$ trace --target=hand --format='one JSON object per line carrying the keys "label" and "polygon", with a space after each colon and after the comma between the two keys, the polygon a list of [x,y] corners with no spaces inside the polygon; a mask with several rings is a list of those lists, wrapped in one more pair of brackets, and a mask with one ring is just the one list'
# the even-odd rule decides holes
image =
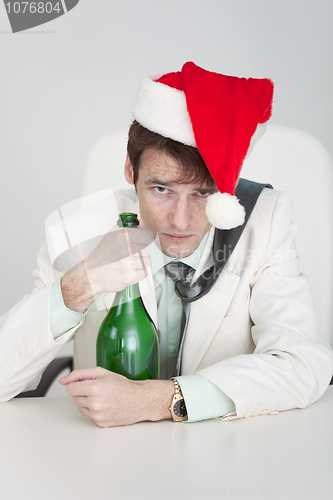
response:
{"label": "hand", "polygon": [[150,250],[149,245],[153,240],[153,233],[141,224],[138,228],[113,228],[83,262],[64,275],[61,280],[61,289],[64,302],[68,308],[78,312],[84,312],[101,293],[117,292],[145,278],[148,273],[147,268],[150,264],[149,254]]}
{"label": "hand", "polygon": [[108,427],[129,425],[146,420],[154,421],[171,418],[169,408],[174,392],[174,382],[169,380],[155,380],[133,381],[123,376],[104,369],[100,367],[85,369],[75,370],[58,381],[63,385],[67,385],[67,394],[71,396],[81,413],[93,419],[99,427]]}
{"label": "hand", "polygon": [[137,228],[118,228],[109,232],[84,262],[84,267],[94,294],[114,292],[122,290],[128,286],[141,280],[147,276],[147,268],[150,264],[149,256],[150,252],[149,244],[153,241],[153,236],[151,232],[142,225]]}
{"label": "hand", "polygon": [[153,229],[146,228],[140,220],[140,225],[136,228],[121,228],[116,225],[106,234],[102,240],[85,260],[85,265],[86,269],[92,269],[101,267],[124,259],[139,252],[142,252],[153,240],[156,235]]}

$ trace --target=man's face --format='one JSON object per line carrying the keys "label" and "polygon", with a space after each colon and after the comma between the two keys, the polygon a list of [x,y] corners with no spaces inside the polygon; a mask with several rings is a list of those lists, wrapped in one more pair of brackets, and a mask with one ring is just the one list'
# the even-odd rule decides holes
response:
{"label": "man's face", "polygon": [[[212,193],[211,189],[204,185],[190,184],[180,184],[179,181],[182,170],[177,161],[168,155],[154,150],[146,150],[142,156],[136,188],[139,201],[141,218],[145,225],[154,229],[158,234],[162,252],[166,255],[177,258],[186,257],[192,254],[199,245],[202,239],[211,227],[205,212],[205,208],[208,195]],[[125,166],[125,178],[133,185],[133,169],[128,159]]]}

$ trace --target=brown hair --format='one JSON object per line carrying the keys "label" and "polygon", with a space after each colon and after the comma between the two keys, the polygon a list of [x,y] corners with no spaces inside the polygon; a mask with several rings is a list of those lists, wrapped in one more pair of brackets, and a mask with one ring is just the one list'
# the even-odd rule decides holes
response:
{"label": "brown hair", "polygon": [[217,187],[204,161],[197,148],[185,145],[179,142],[156,133],[149,130],[134,120],[129,130],[127,149],[129,158],[133,167],[134,175],[134,184],[137,183],[140,164],[144,151],[151,149],[167,154],[176,160],[182,168],[182,172],[178,183],[184,184],[191,183],[201,185],[205,185],[212,190]]}

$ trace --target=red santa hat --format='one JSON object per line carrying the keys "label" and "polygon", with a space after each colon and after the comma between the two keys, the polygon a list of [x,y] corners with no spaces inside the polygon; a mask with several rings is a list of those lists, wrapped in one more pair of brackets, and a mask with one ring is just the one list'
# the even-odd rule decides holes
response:
{"label": "red santa hat", "polygon": [[254,144],[263,134],[272,111],[273,83],[270,79],[237,78],[207,71],[190,62],[183,64],[182,71],[159,75],[151,75],[140,82],[138,92],[132,111],[134,119],[148,129],[187,145],[197,147],[217,186],[219,192],[209,196],[206,207],[207,217],[214,226],[221,229],[229,229],[241,225],[244,221],[245,213],[234,194],[235,189],[244,159],[250,152]]}

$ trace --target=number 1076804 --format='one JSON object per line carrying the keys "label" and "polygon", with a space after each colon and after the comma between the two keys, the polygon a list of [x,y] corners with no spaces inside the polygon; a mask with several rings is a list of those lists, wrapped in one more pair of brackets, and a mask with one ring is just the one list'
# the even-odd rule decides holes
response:
{"label": "number 1076804", "polygon": [[42,14],[56,12],[59,14],[63,11],[60,1],[55,4],[51,2],[36,2],[20,1],[22,2],[14,1],[5,3],[8,14],[22,14],[26,13],[35,14]]}

